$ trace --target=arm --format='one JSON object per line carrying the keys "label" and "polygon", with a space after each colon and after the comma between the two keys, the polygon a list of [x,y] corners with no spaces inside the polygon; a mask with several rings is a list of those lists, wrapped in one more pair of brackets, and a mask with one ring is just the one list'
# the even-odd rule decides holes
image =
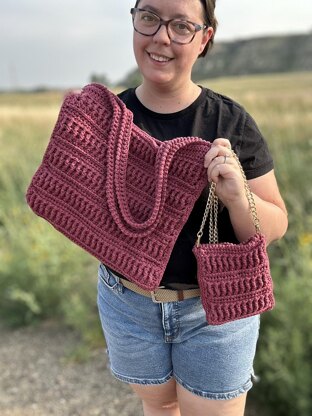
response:
{"label": "arm", "polygon": [[[250,212],[249,205],[245,192],[243,179],[239,168],[234,158],[229,157],[230,154],[229,149],[230,145],[228,140],[224,139],[216,139],[213,143],[212,147],[205,157],[205,167],[207,168],[208,180],[217,183],[216,192],[219,198],[224,204],[227,207],[235,233],[239,241],[243,241],[254,235],[255,231]],[[273,170],[266,174],[257,178],[248,181],[250,187],[254,197],[260,222],[261,231],[265,236],[268,244],[274,240],[281,238],[286,231],[288,222],[286,208],[279,191],[275,176]],[[224,158],[226,154],[228,157]]]}
{"label": "arm", "polygon": [[[261,231],[266,237],[267,244],[282,237],[286,232],[288,223],[286,207],[278,189],[274,171],[271,171],[260,177],[248,181],[251,190],[255,200],[258,216],[260,223]],[[250,218],[249,207],[247,199],[243,197],[241,201],[233,204],[228,207],[232,224],[238,240],[243,241],[250,237],[254,232],[254,227],[251,220],[246,222],[246,218]]]}

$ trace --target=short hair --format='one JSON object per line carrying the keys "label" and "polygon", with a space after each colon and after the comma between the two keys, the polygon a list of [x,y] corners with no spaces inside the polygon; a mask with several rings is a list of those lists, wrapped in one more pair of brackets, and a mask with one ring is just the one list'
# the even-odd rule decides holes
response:
{"label": "short hair", "polygon": [[215,13],[216,0],[200,0],[204,8],[204,10],[205,22],[208,26],[213,28],[213,33],[203,51],[199,56],[200,57],[204,57],[207,53],[209,49],[211,49],[214,43],[214,38],[217,28],[218,22],[216,18]]}

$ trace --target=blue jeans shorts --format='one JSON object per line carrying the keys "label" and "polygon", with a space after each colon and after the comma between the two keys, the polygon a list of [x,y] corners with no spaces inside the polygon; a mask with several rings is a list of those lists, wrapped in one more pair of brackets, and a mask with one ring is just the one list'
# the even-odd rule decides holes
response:
{"label": "blue jeans shorts", "polygon": [[259,315],[216,326],[208,325],[199,297],[176,302],[162,303],[154,303],[152,299],[138,294],[124,287],[116,276],[102,264],[99,268],[98,281],[98,303],[99,313],[106,341],[111,371],[114,376],[123,382],[145,385],[155,385],[165,383],[173,377],[175,381],[194,394],[209,399],[222,400],[231,399],[245,393],[252,387],[253,371],[253,363],[259,331]]}

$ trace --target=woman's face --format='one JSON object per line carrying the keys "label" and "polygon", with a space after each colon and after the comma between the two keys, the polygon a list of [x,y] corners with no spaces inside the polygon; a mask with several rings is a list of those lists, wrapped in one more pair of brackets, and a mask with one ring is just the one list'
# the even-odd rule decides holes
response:
{"label": "woman's face", "polygon": [[[163,85],[167,84],[174,85],[181,85],[190,80],[192,68],[198,56],[203,50],[213,32],[211,27],[205,31],[201,30],[196,33],[194,38],[191,43],[182,45],[172,42],[169,37],[165,25],[162,25],[156,34],[152,36],[145,36],[135,31],[133,37],[134,52],[136,60],[145,81]],[[141,0],[137,7],[151,11],[157,14],[161,19],[166,20],[177,18],[190,21],[200,25],[204,24],[204,11],[200,0]]]}

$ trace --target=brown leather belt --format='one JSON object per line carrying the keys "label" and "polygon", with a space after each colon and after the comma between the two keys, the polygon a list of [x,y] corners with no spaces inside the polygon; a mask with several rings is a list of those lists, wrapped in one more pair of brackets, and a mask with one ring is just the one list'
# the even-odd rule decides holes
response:
{"label": "brown leather belt", "polygon": [[153,291],[148,291],[141,288],[132,282],[131,282],[120,277],[119,279],[122,285],[134,292],[147,297],[151,298],[154,303],[161,303],[181,301],[191,298],[200,296],[200,292],[199,288],[194,289],[182,290],[175,290],[167,289],[160,287]]}

